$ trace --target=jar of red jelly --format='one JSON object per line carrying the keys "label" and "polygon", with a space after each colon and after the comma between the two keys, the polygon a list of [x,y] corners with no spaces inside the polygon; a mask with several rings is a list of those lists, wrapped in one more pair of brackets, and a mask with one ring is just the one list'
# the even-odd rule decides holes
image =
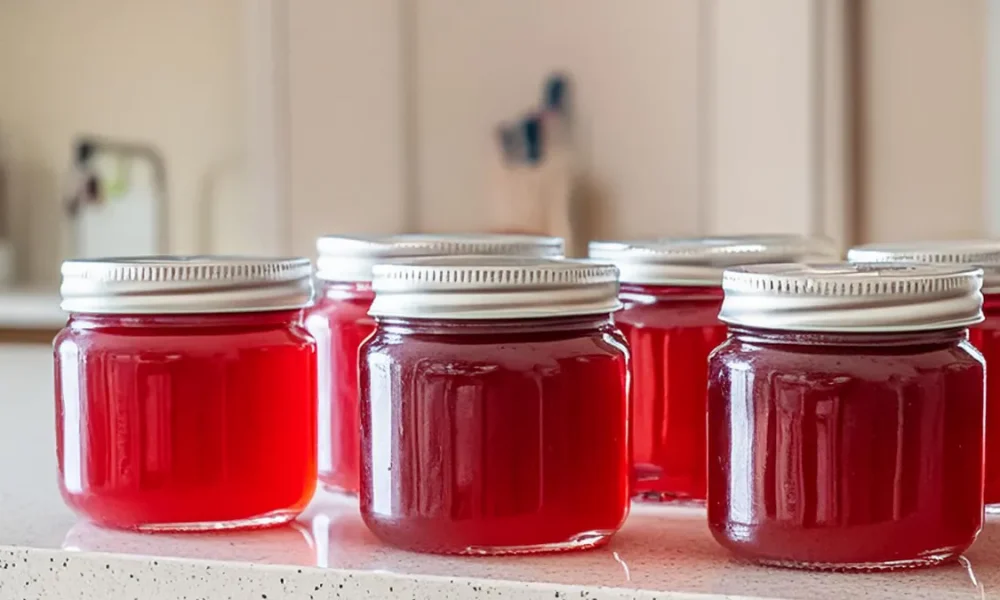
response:
{"label": "jar of red jelly", "polygon": [[705,423],[707,376],[707,357],[712,350],[727,338],[726,327],[717,318],[722,300],[721,280],[724,267],[765,262],[783,262],[833,256],[832,245],[825,241],[789,235],[768,235],[654,240],[642,242],[591,242],[590,257],[615,263],[621,271],[621,299],[625,308],[614,316],[617,324],[629,340],[632,355],[633,449],[634,468],[633,491],[637,499],[702,504],[706,493],[706,456]]}
{"label": "jar of red jelly", "polygon": [[962,241],[936,241],[871,244],[850,249],[847,259],[852,262],[909,262],[958,265],[978,267],[984,269],[984,280],[982,292],[984,297],[983,310],[985,321],[970,327],[970,341],[983,354],[988,366],[987,373],[986,396],[985,496],[986,512],[992,514],[1000,514],[1000,375],[990,375],[994,368],[1000,369],[1000,240],[966,240]]}
{"label": "jar of red jelly", "polygon": [[563,242],[561,238],[519,235],[487,234],[406,234],[385,236],[323,236],[318,241],[317,279],[321,282],[317,301],[306,317],[306,327],[317,341],[319,373],[319,427],[318,466],[319,480],[328,490],[357,494],[359,474],[359,432],[357,391],[358,347],[374,329],[374,320],[367,314],[374,296],[371,288],[372,268],[376,263],[408,257],[462,254],[490,254],[522,256],[559,257],[563,256]]}
{"label": "jar of red jelly", "polygon": [[954,559],[972,544],[983,524],[984,360],[968,341],[966,328],[982,321],[981,270],[962,267],[861,263],[816,265],[759,265],[726,270],[724,281],[725,298],[720,316],[730,327],[730,338],[709,357],[708,430],[709,456],[708,519],[714,537],[738,556],[765,564],[809,569],[874,570],[927,566]]}
{"label": "jar of red jelly", "polygon": [[442,257],[375,267],[373,285],[376,295],[371,311],[378,327],[360,350],[361,477],[360,506],[365,523],[382,541],[412,551],[463,554],[509,554],[586,549],[604,544],[621,527],[629,508],[627,344],[609,316],[617,307],[617,271],[613,266],[580,262],[500,257]]}
{"label": "jar of red jelly", "polygon": [[305,507],[315,490],[316,367],[315,344],[302,325],[302,312],[312,295],[311,265],[307,259],[264,259],[223,257],[153,257],[70,261],[63,264],[62,307],[71,316],[54,343],[58,463],[62,496],[76,512],[103,526],[146,531],[196,531],[260,527],[290,521]]}

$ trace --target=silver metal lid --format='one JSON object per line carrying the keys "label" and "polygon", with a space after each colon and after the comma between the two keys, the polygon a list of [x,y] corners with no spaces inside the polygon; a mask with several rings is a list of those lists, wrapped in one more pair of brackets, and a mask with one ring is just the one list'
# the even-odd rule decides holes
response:
{"label": "silver metal lid", "polygon": [[461,320],[475,320],[552,317],[610,313],[621,307],[618,298],[618,271],[613,265],[567,260],[489,256],[453,256],[417,259],[378,265],[374,268],[373,288],[376,296],[368,314],[379,317]]}
{"label": "silver metal lid", "polygon": [[76,313],[129,314],[224,313],[266,311],[302,308],[310,302],[312,295],[311,265],[307,258],[268,258],[213,256],[150,256],[65,261],[62,266],[61,306],[64,311]]}
{"label": "silver metal lid", "polygon": [[836,260],[834,245],[827,240],[793,235],[774,234],[751,236],[721,236],[697,238],[667,238],[632,241],[592,241],[589,246],[590,258],[614,263],[620,270],[622,283],[681,286],[720,286],[724,269],[734,266],[763,263]]}
{"label": "silver metal lid", "polygon": [[955,266],[894,263],[825,263],[821,264],[764,264],[727,269],[723,279],[725,295],[719,318],[729,324],[768,329],[819,332],[897,332],[962,328],[982,321],[982,270],[975,268]]}
{"label": "silver metal lid", "polygon": [[933,241],[869,244],[855,247],[849,250],[847,257],[849,262],[911,262],[971,266],[983,268],[984,273],[983,294],[1000,293],[1000,240],[962,240],[960,241]]}
{"label": "silver metal lid", "polygon": [[372,269],[375,265],[392,259],[449,255],[503,255],[531,257],[561,258],[564,254],[564,241],[557,237],[505,234],[400,234],[396,235],[324,236],[317,239],[317,278],[328,281],[372,281]]}

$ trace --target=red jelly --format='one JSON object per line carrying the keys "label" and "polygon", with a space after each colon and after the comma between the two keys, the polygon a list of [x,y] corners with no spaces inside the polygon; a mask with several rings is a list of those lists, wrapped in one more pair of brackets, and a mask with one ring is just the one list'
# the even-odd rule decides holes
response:
{"label": "red jelly", "polygon": [[319,297],[306,319],[306,326],[317,342],[319,371],[319,438],[318,469],[319,479],[328,489],[346,493],[357,493],[359,476],[358,371],[358,348],[374,329],[374,320],[367,314],[374,296],[371,287],[371,268],[378,262],[406,257],[458,254],[499,254],[562,257],[564,243],[559,238],[513,235],[429,235],[411,234],[407,235],[358,237],[344,236],[324,236],[316,242],[319,255],[317,277],[322,282]]}
{"label": "red jelly", "polygon": [[454,257],[375,267],[376,298],[371,311],[378,319],[377,330],[361,348],[361,512],[368,527],[382,540],[405,549],[434,553],[499,554],[585,549],[606,543],[627,516],[629,496],[627,369],[628,355],[624,338],[611,322],[610,313],[617,308],[617,272],[612,266],[535,259]]}
{"label": "red jelly", "polygon": [[726,326],[717,319],[722,300],[721,278],[724,267],[743,264],[795,260],[832,254],[828,244],[820,240],[778,235],[771,236],[660,240],[643,242],[591,242],[590,257],[614,262],[621,271],[623,310],[614,316],[617,324],[628,339],[632,354],[633,449],[633,493],[642,500],[703,503],[706,496],[706,419],[707,359],[710,352],[727,338]]}
{"label": "red jelly", "polygon": [[311,297],[311,268],[307,259],[156,258],[70,261],[63,265],[63,308],[71,313],[68,325],[55,340],[56,437],[61,491],[70,508],[102,526],[149,531],[190,531],[258,527],[286,522],[294,518],[310,500],[315,486],[316,367],[315,344],[302,326],[302,309]]}
{"label": "red jelly", "polygon": [[[1000,377],[991,377],[992,370],[987,369],[986,396],[985,486],[984,497],[987,512],[1000,515]],[[984,294],[984,322],[971,328],[969,333],[970,341],[982,354],[987,364],[1000,366],[1000,289],[993,288],[994,293]]]}
{"label": "red jelly", "polygon": [[932,565],[958,557],[975,539],[983,523],[984,363],[967,339],[966,327],[981,320],[980,271],[958,267],[862,264],[852,265],[763,265],[727,270],[724,283],[726,296],[720,317],[730,325],[731,336],[709,359],[709,524],[714,537],[740,557],[767,564],[811,569],[872,570]]}
{"label": "red jelly", "polygon": [[[953,240],[898,243],[869,244],[851,249],[848,255],[849,261],[878,262],[913,262],[981,267],[984,271],[983,293],[984,297],[983,311],[985,318],[983,322],[970,328],[969,336],[972,343],[982,354],[988,365],[1000,365],[1000,240]],[[1000,377],[990,375],[995,367],[988,367],[987,372],[986,395],[986,433],[985,496],[986,512],[1000,515]]]}

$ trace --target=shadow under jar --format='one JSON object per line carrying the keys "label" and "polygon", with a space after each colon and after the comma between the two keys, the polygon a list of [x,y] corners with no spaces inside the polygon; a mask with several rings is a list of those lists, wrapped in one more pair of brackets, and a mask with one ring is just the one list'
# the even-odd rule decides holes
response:
{"label": "shadow under jar", "polygon": [[710,356],[708,523],[715,538],[740,557],[775,566],[836,570],[875,570],[927,566],[954,559],[972,544],[983,524],[984,363],[967,339],[967,327],[981,321],[981,270],[958,267],[861,263],[834,265],[762,265],[726,270],[723,286],[726,294],[720,318],[730,325],[731,338]]}
{"label": "shadow under jar", "polygon": [[374,296],[371,286],[372,268],[376,263],[409,257],[467,254],[561,257],[564,251],[561,238],[520,235],[486,234],[404,234],[384,236],[323,236],[317,242],[318,259],[316,276],[320,283],[318,297],[306,318],[306,327],[316,340],[318,355],[318,436],[318,478],[326,489],[356,495],[359,481],[358,351],[361,344],[375,329],[374,319],[367,315]]}
{"label": "shadow under jar", "polygon": [[632,356],[631,398],[633,405],[632,421],[633,493],[637,500],[703,504],[706,497],[706,402],[708,354],[727,338],[727,328],[718,318],[723,296],[721,282],[725,267],[756,263],[783,262],[833,256],[829,242],[790,235],[671,239],[623,242],[590,242],[590,258],[612,262],[620,269],[622,309],[613,318],[628,340]]}
{"label": "shadow under jar", "polygon": [[261,527],[290,521],[306,506],[315,489],[316,366],[315,345],[302,325],[302,310],[312,295],[311,268],[308,259],[263,259],[220,257],[153,257],[69,261],[63,264],[62,308],[71,314],[67,325],[55,339],[56,436],[61,493],[70,508],[101,526],[147,531],[196,531]]}
{"label": "shadow under jar", "polygon": [[871,244],[850,249],[847,259],[852,262],[894,262],[944,264],[983,268],[984,272],[983,299],[984,322],[970,326],[969,341],[982,353],[987,365],[986,389],[985,480],[984,500],[987,514],[1000,514],[1000,375],[994,375],[995,370],[1000,368],[1000,240],[953,240]]}
{"label": "shadow under jar", "polygon": [[361,513],[368,527],[383,541],[408,550],[455,554],[511,554],[585,549],[604,544],[621,527],[629,508],[627,346],[609,316],[617,307],[617,270],[612,266],[569,261],[488,257],[451,257],[377,266],[374,275],[376,331],[361,348]]}

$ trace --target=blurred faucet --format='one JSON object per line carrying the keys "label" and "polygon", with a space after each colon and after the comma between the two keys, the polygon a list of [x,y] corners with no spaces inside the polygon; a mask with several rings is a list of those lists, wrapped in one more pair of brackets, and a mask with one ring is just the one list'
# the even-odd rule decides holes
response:
{"label": "blurred faucet", "polygon": [[99,201],[106,190],[101,190],[98,178],[91,160],[96,154],[107,153],[123,159],[136,159],[144,161],[151,166],[153,193],[157,203],[157,245],[159,252],[167,252],[167,199],[168,189],[165,162],[161,152],[151,145],[135,142],[98,136],[86,135],[78,138],[74,145],[74,168],[79,179],[70,193],[68,204],[70,215],[75,217],[82,203],[89,201]]}

